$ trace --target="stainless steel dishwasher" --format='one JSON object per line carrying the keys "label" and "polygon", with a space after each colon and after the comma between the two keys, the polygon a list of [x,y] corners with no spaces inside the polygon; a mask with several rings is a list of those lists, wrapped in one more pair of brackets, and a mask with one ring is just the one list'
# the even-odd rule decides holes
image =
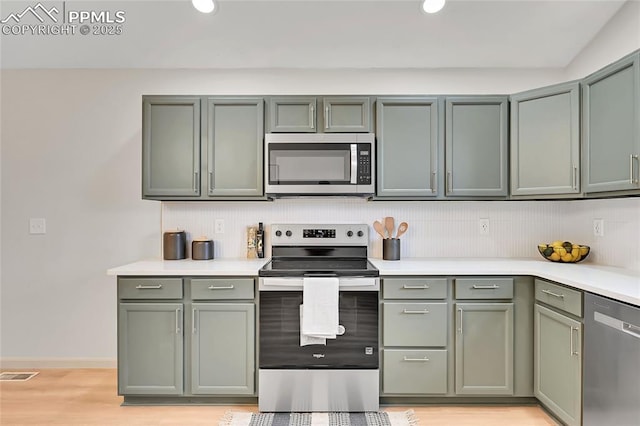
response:
{"label": "stainless steel dishwasher", "polygon": [[640,308],[587,293],[585,297],[584,336],[584,363],[583,426],[636,426],[640,424]]}

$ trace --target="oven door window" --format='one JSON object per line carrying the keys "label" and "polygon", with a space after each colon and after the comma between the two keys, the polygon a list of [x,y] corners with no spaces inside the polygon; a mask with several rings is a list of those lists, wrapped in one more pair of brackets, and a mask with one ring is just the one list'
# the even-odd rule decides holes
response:
{"label": "oven door window", "polygon": [[352,157],[351,159],[351,144],[281,144],[269,144],[269,183],[281,185],[306,185],[311,184],[342,185],[351,183]]}
{"label": "oven door window", "polygon": [[339,297],[339,322],[345,329],[345,333],[334,339],[327,339],[326,345],[316,345],[300,346],[300,307],[303,297],[303,292],[272,291],[260,293],[259,322],[260,344],[259,367],[269,369],[329,368],[342,369],[378,369],[378,292],[359,291],[351,292],[341,291]]}

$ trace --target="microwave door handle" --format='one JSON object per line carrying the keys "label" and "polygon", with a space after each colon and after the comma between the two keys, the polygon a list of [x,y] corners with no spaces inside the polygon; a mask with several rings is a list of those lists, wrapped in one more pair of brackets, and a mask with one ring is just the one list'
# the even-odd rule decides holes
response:
{"label": "microwave door handle", "polygon": [[357,144],[352,144],[350,145],[351,149],[351,176],[350,183],[353,184],[357,184],[357,174],[358,158],[357,156],[358,152],[357,148]]}

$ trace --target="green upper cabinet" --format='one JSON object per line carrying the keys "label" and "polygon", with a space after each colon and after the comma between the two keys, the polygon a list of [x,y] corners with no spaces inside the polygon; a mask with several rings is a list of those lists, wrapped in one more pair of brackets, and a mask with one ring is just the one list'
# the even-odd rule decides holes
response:
{"label": "green upper cabinet", "polygon": [[207,99],[206,117],[207,129],[207,144],[206,181],[207,195],[211,197],[259,197],[263,195],[263,144],[264,132],[263,117],[264,111],[262,98],[217,98],[213,97]]}
{"label": "green upper cabinet", "polygon": [[580,193],[580,117],[579,86],[578,82],[570,82],[511,95],[511,196],[565,196]]}
{"label": "green upper cabinet", "polygon": [[269,116],[270,132],[303,132],[312,133],[317,131],[316,107],[317,103],[316,97],[312,97],[293,96],[291,97],[272,97],[269,101]]}
{"label": "green upper cabinet", "polygon": [[508,98],[504,96],[470,96],[466,97],[446,97],[445,126],[445,192],[446,196],[497,197],[506,197],[508,189],[507,185],[508,121]]}
{"label": "green upper cabinet", "polygon": [[[371,129],[371,102],[369,97],[340,96],[322,97],[290,96],[286,97],[276,96],[269,99],[268,119],[269,131],[273,133],[304,132],[308,133],[321,132],[368,133]],[[318,108],[321,103],[322,107]]]}
{"label": "green upper cabinet", "polygon": [[323,132],[343,132],[347,133],[351,132],[366,133],[370,132],[371,128],[371,116],[370,99],[367,97],[325,97],[323,100]]}
{"label": "green upper cabinet", "polygon": [[589,76],[582,81],[583,109],[583,158],[585,193],[597,193],[611,191],[630,191],[636,194],[640,189],[640,52],[636,52]]}
{"label": "green upper cabinet", "polygon": [[166,96],[145,96],[143,100],[142,153],[142,198],[185,197],[200,197],[200,97]]}
{"label": "green upper cabinet", "polygon": [[210,97],[206,98],[177,96],[143,96],[143,159],[142,166],[143,198],[159,200],[178,200],[255,199],[262,198],[264,193],[263,178],[264,98],[246,97]]}
{"label": "green upper cabinet", "polygon": [[402,97],[392,98],[378,97],[376,103],[376,114],[377,160],[376,193],[377,197],[430,198],[438,196],[438,180],[437,176],[438,164],[440,117],[439,110],[441,106],[436,97]]}

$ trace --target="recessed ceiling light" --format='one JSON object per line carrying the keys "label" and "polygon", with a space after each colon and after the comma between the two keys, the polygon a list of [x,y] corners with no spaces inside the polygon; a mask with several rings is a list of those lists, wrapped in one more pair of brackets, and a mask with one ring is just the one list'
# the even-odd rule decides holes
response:
{"label": "recessed ceiling light", "polygon": [[212,13],[216,8],[216,4],[215,6],[214,0],[192,0],[192,3],[195,8],[199,11],[203,13]]}
{"label": "recessed ceiling light", "polygon": [[443,8],[445,4],[445,0],[424,0],[422,7],[423,11],[430,14],[435,13],[439,11]]}

